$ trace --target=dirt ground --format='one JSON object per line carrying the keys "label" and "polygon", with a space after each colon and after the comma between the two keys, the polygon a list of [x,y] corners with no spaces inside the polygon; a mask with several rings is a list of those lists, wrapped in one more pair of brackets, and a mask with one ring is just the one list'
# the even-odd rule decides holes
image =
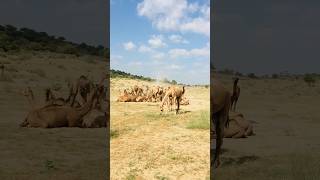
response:
{"label": "dirt ground", "polygon": [[[181,106],[181,113],[177,115],[172,112],[165,113],[160,115],[159,103],[135,102],[124,103],[120,102],[115,102],[119,94],[118,89],[132,86],[136,84],[156,85],[153,83],[115,78],[117,79],[111,79],[111,160],[111,179],[117,180],[118,179],[143,179],[147,180],[156,179],[177,179],[186,180],[209,179],[210,169],[209,155],[210,151],[209,130],[209,88],[201,87],[187,87],[185,96],[190,100],[190,105],[185,106]],[[166,84],[160,84],[163,86],[169,86]]]}
{"label": "dirt ground", "polygon": [[81,75],[87,75],[97,82],[100,78],[100,74],[106,70],[106,63],[97,57],[77,57],[68,55],[49,53],[30,53],[8,54],[0,53],[0,63],[5,64],[6,69],[4,73],[4,77],[0,77],[0,179],[20,179],[18,180],[30,179],[34,180],[41,179],[64,179],[68,180],[95,179],[106,179],[107,159],[106,147],[107,135],[105,128],[86,129],[82,128],[59,128],[51,129],[29,128],[20,128],[19,125],[24,119],[30,109],[27,99],[20,92],[29,85],[34,92],[34,94],[39,106],[43,105],[44,99],[44,88],[62,86],[61,94],[65,97],[68,93],[67,84],[67,80],[75,81]]}
{"label": "dirt ground", "polygon": [[[253,180],[258,179],[262,180],[277,179],[299,180],[304,179],[312,180],[319,179],[320,175],[320,117],[319,105],[320,97],[320,83],[316,84],[316,87],[308,87],[306,83],[301,79],[296,80],[292,79],[250,79],[242,78],[239,82],[241,89],[241,94],[239,99],[237,111],[243,113],[245,117],[253,123],[255,135],[244,139],[224,139],[222,162],[222,166],[214,172],[211,179],[224,180],[235,180],[239,179]],[[232,89],[231,76],[217,75],[216,78],[220,79]]]}

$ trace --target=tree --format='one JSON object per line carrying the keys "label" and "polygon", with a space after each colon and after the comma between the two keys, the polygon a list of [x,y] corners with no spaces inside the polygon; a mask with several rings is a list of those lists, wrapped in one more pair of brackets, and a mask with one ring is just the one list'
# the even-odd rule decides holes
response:
{"label": "tree", "polygon": [[256,73],[249,73],[248,76],[249,78],[253,78],[254,79],[258,77],[254,74]]}
{"label": "tree", "polygon": [[314,76],[310,74],[306,74],[304,77],[304,80],[308,85],[309,86],[311,87],[315,85],[316,80]]}
{"label": "tree", "polygon": [[174,80],[173,79],[171,83],[175,85],[178,83]]}

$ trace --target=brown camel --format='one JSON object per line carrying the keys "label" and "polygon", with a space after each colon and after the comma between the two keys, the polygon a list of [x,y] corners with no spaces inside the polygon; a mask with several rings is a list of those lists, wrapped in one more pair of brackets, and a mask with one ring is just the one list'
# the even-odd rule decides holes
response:
{"label": "brown camel", "polygon": [[35,101],[34,94],[30,87],[28,87],[24,90],[23,90],[22,94],[26,97],[27,97],[27,99],[31,107],[31,109],[35,109],[37,105],[36,105],[37,103]]}
{"label": "brown camel", "polygon": [[67,127],[81,127],[82,125],[82,118],[91,110],[93,103],[93,102],[97,95],[97,90],[99,89],[96,89],[91,95],[90,99],[83,106],[79,108],[75,108],[68,106],[47,106],[33,110],[28,114],[26,118],[20,125],[22,127],[39,127],[44,128]]}
{"label": "brown camel", "polygon": [[91,87],[92,89],[93,84],[86,76],[82,75],[81,75],[76,82],[77,83],[71,84],[70,91],[70,95],[67,100],[69,102],[71,102],[71,106],[74,106],[74,102],[78,93],[79,95],[80,93],[81,101],[80,103],[83,104],[86,102],[87,102],[87,96],[90,92]]}
{"label": "brown camel", "polygon": [[231,97],[231,106],[230,110],[231,110],[233,106],[233,111],[237,110],[236,109],[236,105],[240,95],[240,87],[238,85],[239,78],[235,78],[234,80],[233,89],[233,93]]}
{"label": "brown camel", "polygon": [[107,125],[109,121],[109,101],[104,99],[103,92],[104,94],[104,87],[102,87],[98,92],[98,96],[96,99],[92,110],[83,118],[82,127],[90,128],[94,128],[107,127]]}
{"label": "brown camel", "polygon": [[220,158],[221,150],[223,142],[224,132],[225,127],[228,125],[229,117],[228,112],[229,114],[230,106],[230,98],[231,96],[229,91],[219,82],[215,80],[211,83],[211,100],[210,98],[211,104],[210,110],[211,112],[211,124],[214,125],[214,130],[212,129],[213,127],[211,126],[211,132],[215,131],[216,133],[216,149],[214,158],[213,163],[213,167],[216,168],[220,165]]}
{"label": "brown camel", "polygon": [[170,102],[169,98],[173,98],[173,101],[176,105],[176,113],[177,115],[180,107],[180,102],[181,98],[185,92],[185,87],[183,86],[182,88],[176,87],[171,87],[166,93],[160,105],[160,111],[163,112],[163,108],[164,104],[168,101]]}
{"label": "brown camel", "polygon": [[225,128],[224,133],[224,138],[245,138],[248,136],[254,135],[253,134],[253,127],[251,123],[247,120],[244,118],[243,114],[239,113],[233,113],[229,114],[229,126]]}

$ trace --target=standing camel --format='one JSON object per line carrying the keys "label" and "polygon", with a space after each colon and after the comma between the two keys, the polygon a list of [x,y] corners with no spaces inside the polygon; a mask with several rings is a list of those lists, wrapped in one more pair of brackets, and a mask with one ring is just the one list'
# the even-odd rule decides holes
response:
{"label": "standing camel", "polygon": [[[220,165],[220,157],[224,134],[224,129],[228,124],[229,119],[230,101],[231,96],[229,91],[219,82],[215,80],[213,80],[213,82],[211,86],[211,100],[210,98],[211,104],[210,110],[211,112],[211,124],[214,125],[216,134],[216,149],[213,162],[213,167],[216,168]],[[210,131],[213,132],[213,130]]]}
{"label": "standing camel", "polygon": [[235,78],[234,80],[233,89],[233,93],[231,97],[231,106],[230,110],[231,110],[233,106],[233,111],[237,110],[236,109],[236,106],[238,99],[240,95],[240,87],[238,85],[239,78]]}
{"label": "standing camel", "polygon": [[173,101],[176,105],[176,113],[177,115],[180,107],[180,102],[182,97],[185,92],[185,86],[183,86],[182,89],[177,87],[171,87],[166,93],[161,102],[160,107],[160,111],[163,112],[163,108],[164,104],[168,101],[169,103],[171,97],[172,99],[173,97]]}

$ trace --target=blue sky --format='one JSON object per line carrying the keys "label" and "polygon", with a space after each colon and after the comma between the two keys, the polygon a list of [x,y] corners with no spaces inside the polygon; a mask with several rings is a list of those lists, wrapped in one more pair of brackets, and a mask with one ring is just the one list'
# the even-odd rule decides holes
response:
{"label": "blue sky", "polygon": [[182,83],[191,84],[209,84],[209,78],[210,50],[209,46],[210,32],[210,9],[209,0],[132,0],[111,0],[110,44],[111,50],[111,68],[128,72],[133,74],[142,75],[158,79],[166,78],[170,80],[175,80]]}

